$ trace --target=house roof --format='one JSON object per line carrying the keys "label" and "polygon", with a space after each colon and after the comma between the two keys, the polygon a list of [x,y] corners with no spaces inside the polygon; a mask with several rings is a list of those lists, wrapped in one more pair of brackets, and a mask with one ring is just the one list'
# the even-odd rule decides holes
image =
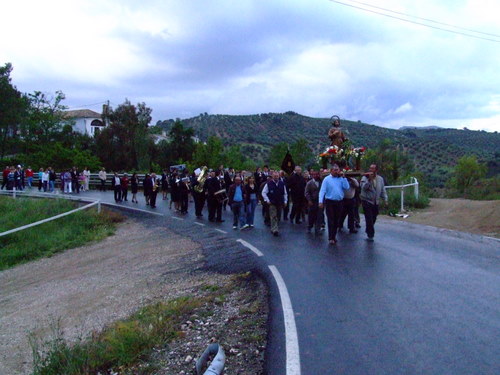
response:
{"label": "house roof", "polygon": [[79,110],[73,110],[65,111],[64,113],[64,117],[67,118],[101,118],[101,114],[97,112],[87,109],[83,109]]}

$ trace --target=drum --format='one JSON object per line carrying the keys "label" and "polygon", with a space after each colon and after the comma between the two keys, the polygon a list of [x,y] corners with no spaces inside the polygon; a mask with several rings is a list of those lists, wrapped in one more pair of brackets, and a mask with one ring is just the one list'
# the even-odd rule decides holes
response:
{"label": "drum", "polygon": [[227,195],[227,193],[225,189],[222,189],[214,193],[214,197],[216,198],[219,203],[223,203],[229,199]]}

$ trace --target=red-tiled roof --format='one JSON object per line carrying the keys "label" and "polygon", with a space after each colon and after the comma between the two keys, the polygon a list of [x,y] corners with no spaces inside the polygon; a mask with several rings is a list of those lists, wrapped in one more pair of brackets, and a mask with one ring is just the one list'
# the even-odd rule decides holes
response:
{"label": "red-tiled roof", "polygon": [[73,110],[65,111],[64,113],[64,117],[67,118],[101,118],[101,114],[91,110],[87,109],[83,109],[79,110]]}

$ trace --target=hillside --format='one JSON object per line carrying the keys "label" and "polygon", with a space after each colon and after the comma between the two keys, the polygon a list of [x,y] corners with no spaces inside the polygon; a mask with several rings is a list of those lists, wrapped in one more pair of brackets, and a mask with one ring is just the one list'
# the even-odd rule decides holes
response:
{"label": "hillside", "polygon": [[[347,131],[349,137],[356,146],[376,147],[381,140],[388,138],[407,149],[412,156],[418,169],[428,176],[428,182],[433,186],[442,186],[448,177],[449,172],[459,158],[466,154],[475,154],[481,162],[488,163],[489,175],[500,174],[500,134],[478,131],[438,128],[416,128],[390,129],[364,123],[346,120],[342,120],[342,125]],[[328,144],[327,132],[330,127],[330,119],[303,116],[294,112],[247,115],[213,115],[201,114],[196,117],[181,120],[184,126],[192,127],[203,142],[210,136],[220,137],[226,145],[237,143],[241,145],[244,152],[258,162],[266,161],[270,147],[279,142],[291,143],[301,138],[307,139],[312,149],[317,152]],[[168,131],[175,120],[158,121],[157,125]]]}

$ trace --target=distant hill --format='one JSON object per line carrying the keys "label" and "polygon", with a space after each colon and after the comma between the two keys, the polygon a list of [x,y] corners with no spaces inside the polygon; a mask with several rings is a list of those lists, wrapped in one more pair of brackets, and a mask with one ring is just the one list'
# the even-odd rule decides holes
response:
{"label": "distant hill", "polygon": [[404,127],[400,127],[399,130],[419,129],[427,130],[431,130],[442,129],[441,127],[437,126],[425,126],[421,127],[415,126],[402,126]]}
{"label": "distant hill", "polygon": [[[466,154],[475,154],[481,162],[488,163],[490,176],[500,173],[500,134],[482,131],[463,130],[434,127],[419,128],[415,127],[405,127],[401,129],[391,129],[356,121],[342,120],[342,127],[347,130],[349,137],[354,145],[374,148],[383,139],[388,138],[405,148],[414,158],[417,168],[428,176],[428,182],[434,186],[442,186],[448,177],[450,171],[460,157]],[[220,137],[225,145],[240,144],[244,152],[258,162],[266,161],[270,148],[278,142],[292,143],[301,138],[307,139],[312,149],[317,153],[329,144],[327,133],[331,124],[330,119],[308,117],[290,111],[283,113],[272,113],[249,115],[215,115],[201,114],[196,117],[181,120],[184,126],[192,127],[199,138],[204,141],[210,136]],[[168,131],[173,124],[174,120],[159,121],[156,125]]]}

